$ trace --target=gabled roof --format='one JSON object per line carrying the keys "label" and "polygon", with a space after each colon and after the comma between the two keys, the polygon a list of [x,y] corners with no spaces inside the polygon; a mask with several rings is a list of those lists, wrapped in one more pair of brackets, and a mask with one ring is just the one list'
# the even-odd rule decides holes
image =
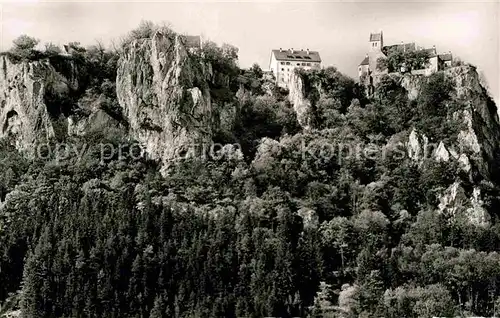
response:
{"label": "gabled roof", "polygon": [[369,65],[369,58],[367,55],[359,65]]}
{"label": "gabled roof", "polygon": [[382,35],[382,33],[370,33],[370,41],[381,41]]}
{"label": "gabled roof", "polygon": [[436,49],[434,48],[430,48],[428,49],[423,49],[423,51],[426,51],[429,55],[429,57],[433,57],[437,56],[436,51]]}
{"label": "gabled roof", "polygon": [[444,54],[440,54],[438,55],[439,59],[441,59],[443,61],[452,61],[452,54],[450,53],[446,53]]}
{"label": "gabled roof", "polygon": [[185,35],[181,36],[184,42],[186,47],[191,48],[201,48],[201,36],[196,36]]}
{"label": "gabled roof", "polygon": [[309,51],[308,55],[307,51],[301,50],[294,50],[293,53],[289,50],[282,50],[281,53],[279,49],[277,50],[272,50],[272,55],[273,53],[276,59],[276,60],[283,61],[293,61],[316,62],[321,62],[321,59],[318,51]]}

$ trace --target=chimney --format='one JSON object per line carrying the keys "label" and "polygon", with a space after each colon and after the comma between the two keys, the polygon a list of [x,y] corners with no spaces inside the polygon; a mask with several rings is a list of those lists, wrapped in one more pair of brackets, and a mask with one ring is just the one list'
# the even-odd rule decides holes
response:
{"label": "chimney", "polygon": [[308,56],[310,53],[310,52],[308,48],[306,49]]}
{"label": "chimney", "polygon": [[280,47],[279,51],[282,52],[282,48]]}

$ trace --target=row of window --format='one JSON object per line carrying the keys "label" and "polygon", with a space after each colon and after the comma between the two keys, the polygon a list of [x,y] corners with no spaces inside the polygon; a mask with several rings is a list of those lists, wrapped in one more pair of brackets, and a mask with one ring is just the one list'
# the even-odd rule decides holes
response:
{"label": "row of window", "polygon": [[287,58],[294,59],[294,58],[297,59],[311,59],[311,57],[307,56],[291,55],[287,55]]}
{"label": "row of window", "polygon": [[[300,66],[311,66],[311,63],[307,63],[301,62],[303,63],[298,63],[295,65]],[[286,62],[286,65],[291,65],[291,63],[290,62]],[[280,62],[281,65],[285,65],[285,62]]]}

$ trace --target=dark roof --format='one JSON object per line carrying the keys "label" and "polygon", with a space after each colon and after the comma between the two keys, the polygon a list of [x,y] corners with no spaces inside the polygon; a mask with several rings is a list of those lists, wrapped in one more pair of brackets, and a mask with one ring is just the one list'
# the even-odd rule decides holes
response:
{"label": "dark roof", "polygon": [[282,50],[281,53],[279,49],[277,50],[272,50],[272,55],[273,53],[276,59],[276,60],[299,61],[317,62],[321,62],[321,59],[319,55],[319,52],[315,51],[309,51],[308,55],[307,51],[301,50],[294,50],[292,54],[290,50]]}
{"label": "dark roof", "polygon": [[429,57],[434,57],[438,54],[436,54],[436,50],[435,48],[431,48],[429,49],[423,49],[423,51],[426,51],[429,55]]}
{"label": "dark roof", "polygon": [[387,55],[388,52],[393,50],[397,50],[402,52],[405,51],[414,51],[416,48],[415,43],[402,43],[404,44],[400,44],[385,46],[383,47],[382,51]]}
{"label": "dark roof", "polygon": [[452,54],[450,53],[446,53],[444,54],[440,54],[438,55],[439,59],[441,59],[443,61],[451,61],[452,59]]}
{"label": "dark roof", "polygon": [[370,33],[370,41],[381,41],[382,35],[382,33]]}
{"label": "dark roof", "polygon": [[182,38],[184,42],[186,47],[193,48],[201,48],[201,36],[197,36],[183,35]]}
{"label": "dark roof", "polygon": [[361,65],[369,65],[369,58],[367,55],[360,64]]}

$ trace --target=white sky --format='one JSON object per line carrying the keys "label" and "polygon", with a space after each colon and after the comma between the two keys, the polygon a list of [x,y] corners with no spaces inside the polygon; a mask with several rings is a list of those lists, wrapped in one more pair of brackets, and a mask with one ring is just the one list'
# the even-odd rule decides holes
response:
{"label": "white sky", "polygon": [[101,39],[105,44],[136,27],[142,19],[158,22],[169,22],[176,31],[203,35],[219,43],[226,42],[239,47],[240,66],[246,67],[257,61],[264,69],[268,67],[270,50],[274,48],[308,48],[319,51],[325,66],[333,65],[343,72],[353,77],[357,75],[357,66],[364,56],[368,48],[367,40],[371,31],[383,30],[385,44],[415,41],[418,45],[430,47],[435,44],[439,52],[451,51],[465,61],[476,64],[486,77],[492,94],[498,103],[500,92],[499,38],[500,34],[500,0],[492,0],[480,2],[448,1],[419,2],[401,1],[370,2],[352,1],[335,2],[317,1],[248,1],[244,2],[214,1],[181,2],[151,1],[147,2],[87,1],[75,1],[53,2],[30,0],[11,2],[0,0],[1,12],[0,49],[5,50],[9,48],[13,39],[23,33],[39,38],[43,42],[52,42],[60,44],[72,41],[78,41],[85,45]]}

